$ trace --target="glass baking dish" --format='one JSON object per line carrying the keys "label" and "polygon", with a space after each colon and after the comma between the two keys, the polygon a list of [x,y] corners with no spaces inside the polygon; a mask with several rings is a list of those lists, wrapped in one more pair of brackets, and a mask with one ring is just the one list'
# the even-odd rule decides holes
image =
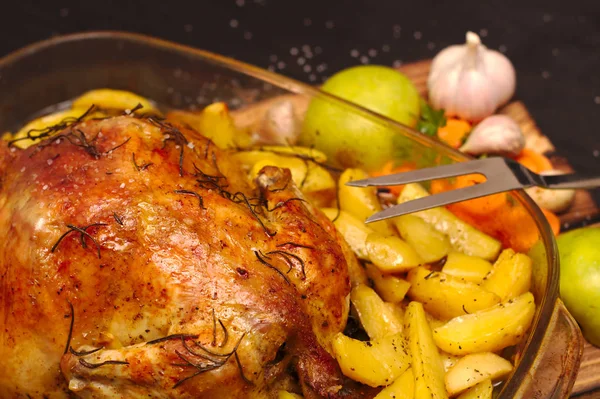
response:
{"label": "glass baking dish", "polygon": [[[466,156],[407,127],[322,92],[316,88],[247,64],[204,51],[141,35],[119,32],[92,32],[59,37],[34,44],[13,53],[0,60],[0,130],[13,132],[22,123],[49,106],[64,103],[88,90],[105,87],[132,91],[151,99],[163,106],[180,109],[197,109],[216,101],[224,101],[234,110],[241,112],[247,107],[280,96],[292,96],[305,100],[316,97],[346,109],[376,126],[395,129],[410,147],[410,158],[419,159],[422,166],[432,166],[437,162],[454,162],[466,160]],[[540,210],[524,192],[520,191],[512,194],[534,222],[539,234],[538,256],[534,269],[534,285],[532,289],[538,306],[531,331],[525,343],[518,348],[517,356],[520,360],[510,378],[497,388],[497,398],[561,398],[568,397],[577,373],[583,345],[583,340],[578,327],[558,297],[559,266],[556,244],[549,226]]]}

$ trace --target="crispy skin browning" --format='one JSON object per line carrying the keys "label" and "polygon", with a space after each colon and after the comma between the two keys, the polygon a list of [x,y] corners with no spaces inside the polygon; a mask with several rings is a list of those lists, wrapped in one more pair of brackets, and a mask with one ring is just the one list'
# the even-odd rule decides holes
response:
{"label": "crispy skin browning", "polygon": [[345,256],[328,220],[307,205],[291,180],[289,171],[266,167],[253,185],[248,182],[238,165],[199,133],[161,121],[122,116],[76,124],[52,139],[24,150],[9,150],[5,142],[0,144],[0,276],[0,398],[109,398],[212,398],[273,397],[278,387],[292,386],[295,373],[306,397],[350,397],[364,394],[347,387],[330,352],[329,337],[345,328],[350,284]]}

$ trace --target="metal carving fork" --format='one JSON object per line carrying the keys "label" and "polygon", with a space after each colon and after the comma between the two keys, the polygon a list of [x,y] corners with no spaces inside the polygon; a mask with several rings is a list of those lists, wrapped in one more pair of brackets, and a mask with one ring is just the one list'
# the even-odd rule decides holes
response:
{"label": "metal carving fork", "polygon": [[600,187],[600,176],[586,176],[578,174],[548,175],[540,175],[531,171],[517,162],[507,158],[499,157],[493,157],[484,159],[469,161],[383,176],[347,182],[346,185],[358,187],[398,185],[470,174],[480,174],[485,176],[487,180],[482,183],[413,200],[390,207],[367,218],[366,223],[378,221],[406,214],[471,199],[498,193],[535,186],[551,189],[580,189]]}

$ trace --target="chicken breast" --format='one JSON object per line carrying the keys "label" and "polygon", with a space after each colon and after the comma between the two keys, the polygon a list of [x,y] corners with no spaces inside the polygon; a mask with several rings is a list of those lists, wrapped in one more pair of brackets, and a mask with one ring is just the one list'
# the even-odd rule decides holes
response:
{"label": "chicken breast", "polygon": [[253,185],[232,158],[198,133],[159,119],[122,116],[76,123],[25,151],[0,143],[0,293],[0,398],[258,398],[275,396],[279,389],[300,388],[306,397],[348,397],[361,395],[346,383],[330,353],[329,338],[344,329],[348,313],[350,284],[345,250],[329,221],[306,203],[287,171],[266,166]]}

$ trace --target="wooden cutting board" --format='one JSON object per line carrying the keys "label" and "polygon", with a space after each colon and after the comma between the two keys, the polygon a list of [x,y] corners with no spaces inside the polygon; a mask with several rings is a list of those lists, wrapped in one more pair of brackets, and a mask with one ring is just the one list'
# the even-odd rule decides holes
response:
{"label": "wooden cutting board", "polygon": [[[573,171],[566,158],[562,157],[548,138],[544,136],[527,110],[526,106],[521,101],[513,101],[502,108],[498,112],[510,116],[519,124],[526,138],[526,147],[545,154],[549,157],[555,169],[567,172]],[[577,379],[573,387],[572,396],[584,394],[579,399],[600,398],[600,349],[586,342]],[[594,222],[600,217],[599,208],[588,191],[578,190],[573,204],[566,212],[560,215],[563,230]],[[400,66],[398,69],[409,77],[415,84],[421,95],[426,97],[427,91],[427,79],[431,64],[431,59]]]}

